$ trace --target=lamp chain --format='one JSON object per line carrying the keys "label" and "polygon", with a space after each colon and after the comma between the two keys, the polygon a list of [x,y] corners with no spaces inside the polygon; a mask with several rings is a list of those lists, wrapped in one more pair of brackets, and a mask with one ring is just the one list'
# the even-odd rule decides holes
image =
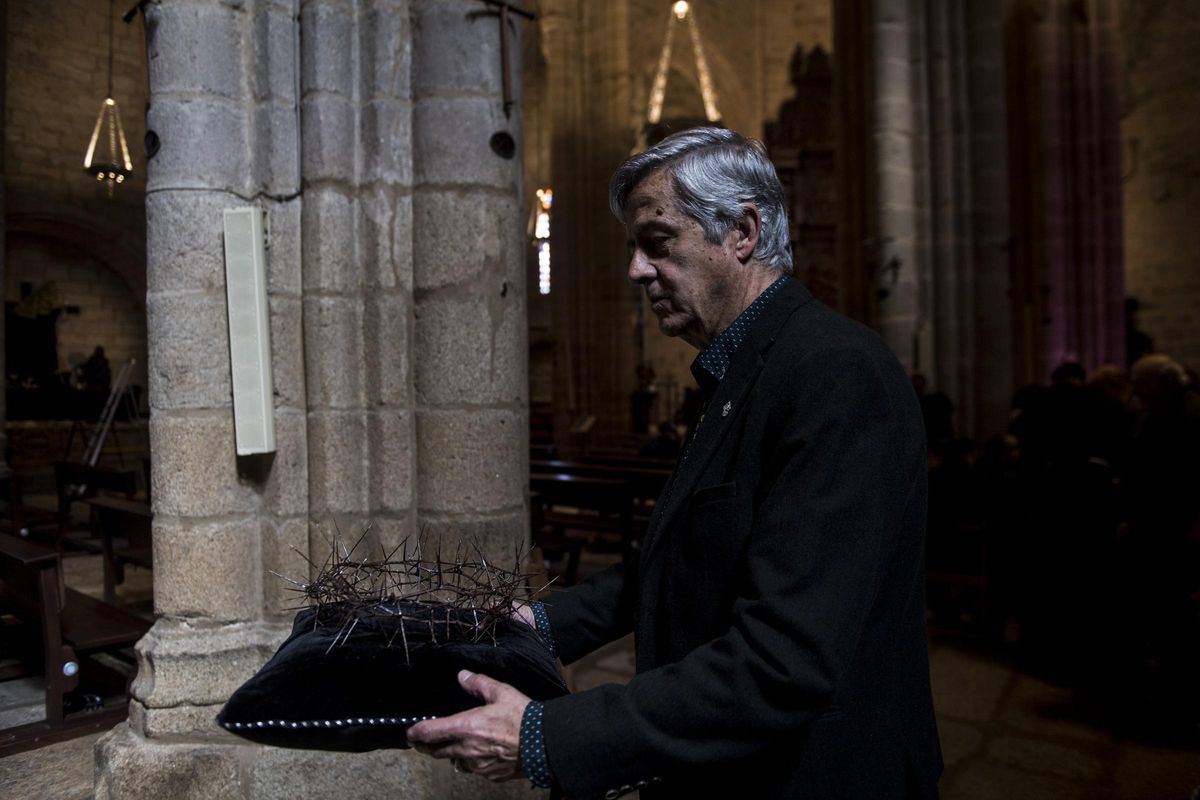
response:
{"label": "lamp chain", "polygon": [[110,11],[108,17],[108,80],[107,97],[111,98],[113,95],[113,61],[114,57],[113,36],[113,18],[115,11],[115,0],[110,0]]}

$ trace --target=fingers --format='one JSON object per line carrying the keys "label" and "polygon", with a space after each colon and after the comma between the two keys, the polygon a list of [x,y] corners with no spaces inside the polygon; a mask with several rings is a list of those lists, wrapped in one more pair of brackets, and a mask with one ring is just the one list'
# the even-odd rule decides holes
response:
{"label": "fingers", "polygon": [[415,746],[420,745],[431,747],[468,738],[476,732],[475,717],[480,709],[471,709],[446,717],[423,721],[409,727],[407,733],[408,741]]}
{"label": "fingers", "polygon": [[461,670],[458,675],[459,684],[470,694],[483,700],[488,704],[505,703],[520,705],[522,709],[531,699],[509,684],[498,681],[487,676],[465,670]]}
{"label": "fingers", "polygon": [[494,741],[497,736],[488,706],[482,706],[447,717],[420,722],[408,728],[407,737],[410,743],[418,748],[434,749],[457,743],[464,743],[483,747]]}
{"label": "fingers", "polygon": [[536,629],[536,621],[531,607],[528,605],[513,606],[511,617],[524,623],[530,627]]}
{"label": "fingers", "polygon": [[485,705],[447,717],[418,723],[408,729],[408,739],[415,749],[434,758],[458,760],[460,767],[494,781],[509,780],[520,776],[519,755],[519,732],[522,716],[530,699],[515,688],[486,676],[463,670],[458,675],[460,685],[470,694],[485,701]]}
{"label": "fingers", "polygon": [[494,703],[500,701],[503,690],[510,687],[484,675],[465,670],[461,670],[458,674],[459,683],[468,693],[489,703]]}

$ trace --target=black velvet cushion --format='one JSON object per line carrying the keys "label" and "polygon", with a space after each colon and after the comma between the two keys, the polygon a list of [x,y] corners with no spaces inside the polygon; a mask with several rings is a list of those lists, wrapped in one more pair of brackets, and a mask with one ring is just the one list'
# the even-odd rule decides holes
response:
{"label": "black velvet cushion", "polygon": [[[537,632],[519,621],[499,619],[493,631],[474,641],[461,617],[472,612],[390,605],[381,613],[356,613],[351,626],[345,609],[324,607],[318,620],[315,608],[298,612],[291,634],[265,666],[233,694],[218,717],[218,725],[255,742],[285,747],[359,752],[386,747],[407,747],[406,729],[420,719],[445,716],[483,704],[460,688],[456,675],[463,668],[509,684],[537,701],[568,693],[551,653]],[[393,615],[399,609],[408,617],[402,634]]]}

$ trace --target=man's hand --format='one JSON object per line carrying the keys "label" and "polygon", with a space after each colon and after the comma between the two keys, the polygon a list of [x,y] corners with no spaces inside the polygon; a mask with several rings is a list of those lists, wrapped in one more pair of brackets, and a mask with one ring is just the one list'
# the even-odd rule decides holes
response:
{"label": "man's hand", "polygon": [[440,719],[424,721],[408,728],[408,740],[417,750],[437,758],[452,758],[456,765],[497,783],[522,776],[519,755],[519,739],[521,720],[530,699],[511,686],[463,669],[458,676],[460,684],[468,693],[485,701],[486,705]]}
{"label": "man's hand", "polygon": [[516,605],[515,603],[511,613],[513,619],[523,622],[531,628],[537,631],[537,624],[531,606],[527,604]]}

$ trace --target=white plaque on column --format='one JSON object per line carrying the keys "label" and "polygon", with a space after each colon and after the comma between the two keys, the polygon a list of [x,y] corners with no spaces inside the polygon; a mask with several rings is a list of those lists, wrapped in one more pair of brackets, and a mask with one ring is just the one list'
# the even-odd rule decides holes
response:
{"label": "white plaque on column", "polygon": [[256,206],[224,210],[224,229],[226,280],[236,443],[237,455],[268,453],[276,450],[273,414],[273,386],[266,281],[266,264],[264,244],[264,211]]}

